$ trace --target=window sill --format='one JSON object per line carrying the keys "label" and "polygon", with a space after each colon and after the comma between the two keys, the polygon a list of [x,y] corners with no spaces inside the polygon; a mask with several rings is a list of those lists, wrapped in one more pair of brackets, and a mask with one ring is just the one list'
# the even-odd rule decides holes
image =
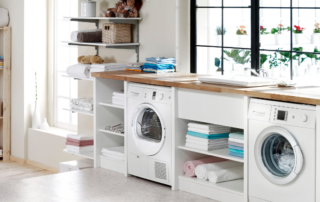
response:
{"label": "window sill", "polygon": [[40,132],[48,134],[58,136],[67,138],[67,134],[78,134],[74,131],[68,130],[55,127],[49,127],[51,128],[47,130],[35,129],[29,128],[29,130],[37,131]]}

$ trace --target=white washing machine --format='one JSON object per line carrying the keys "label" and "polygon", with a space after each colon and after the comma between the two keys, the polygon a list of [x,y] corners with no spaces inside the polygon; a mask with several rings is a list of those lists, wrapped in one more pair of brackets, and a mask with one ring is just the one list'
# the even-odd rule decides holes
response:
{"label": "white washing machine", "polygon": [[165,184],[171,185],[171,179],[172,151],[172,109],[171,88],[149,85],[130,83],[127,94],[128,98],[127,113],[130,126],[131,127],[128,132],[128,170],[129,174],[154,181]]}
{"label": "white washing machine", "polygon": [[315,147],[316,139],[316,107],[311,105],[294,104],[281,102],[263,100],[255,99],[251,99],[249,110],[249,193],[249,202],[315,202],[316,164],[316,151]]}

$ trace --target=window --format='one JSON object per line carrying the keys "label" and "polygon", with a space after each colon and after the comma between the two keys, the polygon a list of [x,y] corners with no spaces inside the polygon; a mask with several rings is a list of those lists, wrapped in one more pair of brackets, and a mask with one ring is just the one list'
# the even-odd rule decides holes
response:
{"label": "window", "polygon": [[63,128],[71,130],[77,130],[77,115],[65,110],[70,108],[70,99],[78,97],[78,83],[73,79],[66,77],[66,70],[68,66],[75,64],[78,56],[78,47],[71,46],[73,47],[60,43],[69,39],[72,31],[78,30],[78,23],[74,22],[62,21],[63,17],[70,16],[78,16],[78,0],[71,0],[67,1],[63,0],[55,0],[55,17],[54,21],[55,25],[55,34],[54,45],[55,49],[54,64],[54,92],[54,125],[57,127]]}
{"label": "window", "polygon": [[289,79],[310,84],[319,84],[320,70],[320,0],[262,0],[258,1],[254,0],[191,0],[191,72],[205,74],[219,75],[238,74],[250,75],[249,68],[253,69],[270,77],[281,79]]}

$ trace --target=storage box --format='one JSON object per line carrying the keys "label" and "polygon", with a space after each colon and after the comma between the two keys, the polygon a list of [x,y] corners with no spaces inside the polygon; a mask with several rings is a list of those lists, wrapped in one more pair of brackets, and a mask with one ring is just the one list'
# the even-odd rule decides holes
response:
{"label": "storage box", "polygon": [[60,165],[60,173],[72,171],[81,170],[85,169],[92,168],[94,167],[94,163],[92,159],[80,159],[82,160],[78,160],[66,162],[61,162]]}
{"label": "storage box", "polygon": [[110,23],[104,23],[102,27],[102,39],[103,43],[111,44],[122,43],[130,43],[131,41],[131,24]]}

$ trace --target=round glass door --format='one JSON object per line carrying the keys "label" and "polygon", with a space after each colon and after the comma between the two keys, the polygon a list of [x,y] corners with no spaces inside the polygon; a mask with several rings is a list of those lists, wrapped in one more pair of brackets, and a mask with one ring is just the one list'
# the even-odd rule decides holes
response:
{"label": "round glass door", "polygon": [[271,182],[277,184],[285,184],[289,183],[296,178],[298,174],[301,170],[303,165],[303,158],[302,153],[300,147],[294,137],[286,130],[282,128],[278,127],[271,127],[262,131],[257,138],[255,145],[255,156],[256,164],[263,175],[267,179]]}
{"label": "round glass door", "polygon": [[137,147],[143,154],[151,156],[157,154],[161,149],[164,143],[165,139],[165,130],[164,123],[157,109],[153,106],[149,104],[141,104],[136,110],[133,117],[132,124],[133,135],[132,137]]}

